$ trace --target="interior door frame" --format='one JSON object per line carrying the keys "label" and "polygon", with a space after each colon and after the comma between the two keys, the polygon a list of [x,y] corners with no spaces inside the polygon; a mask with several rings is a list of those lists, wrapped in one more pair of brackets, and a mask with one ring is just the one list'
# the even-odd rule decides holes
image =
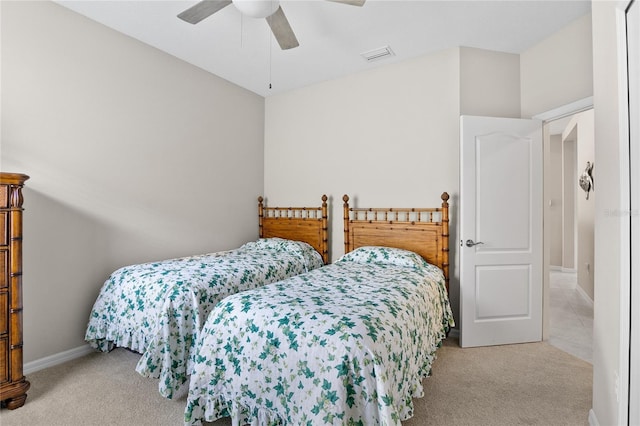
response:
{"label": "interior door frame", "polygon": [[[623,68],[626,73],[627,91],[628,96],[626,108],[621,109],[627,112],[628,144],[629,159],[628,163],[629,205],[630,212],[629,231],[631,242],[629,250],[629,261],[630,265],[628,285],[629,309],[629,347],[627,363],[628,370],[627,409],[627,421],[629,425],[640,424],[640,407],[630,402],[640,400],[640,367],[638,362],[640,355],[640,266],[630,261],[633,256],[637,258],[636,252],[640,250],[640,188],[637,183],[640,172],[640,125],[637,115],[640,105],[640,85],[637,81],[631,84],[630,71],[640,71],[640,55],[638,51],[638,42],[629,49],[629,39],[637,39],[629,35],[628,17],[632,4],[635,12],[632,30],[636,35],[640,32],[640,1],[628,1],[625,10],[625,20],[624,27],[625,33],[626,63]],[[623,403],[619,409],[624,410]]]}
{"label": "interior door frame", "polygon": [[[637,367],[632,369],[632,363],[640,358],[638,339],[640,335],[640,314],[631,307],[639,302],[637,287],[632,294],[632,278],[637,283],[638,266],[631,263],[632,237],[632,197],[634,196],[631,178],[631,164],[637,167],[638,158],[631,158],[631,148],[630,93],[628,68],[627,23],[627,12],[632,4],[639,0],[623,0],[616,3],[617,59],[618,80],[619,124],[620,131],[618,143],[620,144],[620,170],[621,194],[628,194],[620,198],[619,212],[627,212],[628,220],[620,220],[620,297],[619,363],[618,402],[618,422],[625,425],[638,424],[638,410],[631,412],[631,402],[640,395],[640,384],[632,372],[637,373]],[[634,200],[638,202],[636,193]]]}
{"label": "interior door frame", "polygon": [[[547,124],[552,121],[564,118],[593,108],[593,95],[536,115],[531,118],[542,120],[543,126],[543,171],[549,167],[551,155],[549,127]],[[543,315],[542,334],[543,340],[548,340],[550,331],[550,277],[551,241],[550,226],[543,226]],[[550,189],[553,183],[546,172],[543,172],[543,200],[548,200]],[[549,224],[551,219],[550,207],[547,202],[543,202],[543,223]]]}

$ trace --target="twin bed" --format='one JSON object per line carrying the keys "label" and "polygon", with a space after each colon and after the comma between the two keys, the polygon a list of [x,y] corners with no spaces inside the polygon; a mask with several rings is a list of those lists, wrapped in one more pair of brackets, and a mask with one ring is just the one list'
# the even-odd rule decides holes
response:
{"label": "twin bed", "polygon": [[159,379],[159,392],[169,399],[188,379],[195,342],[209,313],[218,301],[229,295],[273,282],[317,268],[328,262],[328,226],[327,197],[323,195],[320,207],[266,207],[261,196],[258,200],[259,238],[236,249],[227,251],[127,266],[114,271],[104,284],[91,311],[85,339],[94,348],[106,352],[115,346],[127,348],[143,354],[135,370],[144,376]]}
{"label": "twin bed", "polygon": [[[160,384],[161,393],[168,397],[181,384],[190,380],[184,424],[195,424],[230,415],[234,424],[397,424],[413,415],[413,398],[423,396],[422,379],[429,374],[436,351],[453,323],[448,297],[448,194],[443,193],[441,207],[422,209],[366,209],[348,207],[348,196],[344,197],[344,221],[345,255],[332,264],[296,272],[269,284],[261,282],[242,289],[237,287],[216,302],[211,297],[197,314],[187,312],[192,320],[185,335],[181,327],[168,327],[174,339],[164,339],[164,353],[175,353],[174,344],[185,349],[179,352],[180,367],[176,373],[176,364],[159,363],[144,352],[137,371],[155,378],[146,367],[149,359],[164,372],[169,385]],[[264,232],[265,222],[261,221],[262,244],[274,236]],[[167,309],[166,322],[175,322],[175,312]],[[153,343],[141,349],[157,351]],[[150,329],[151,341],[159,340]],[[102,338],[119,345],[117,339]],[[101,341],[96,347],[107,349]],[[323,239],[326,248],[326,225]]]}

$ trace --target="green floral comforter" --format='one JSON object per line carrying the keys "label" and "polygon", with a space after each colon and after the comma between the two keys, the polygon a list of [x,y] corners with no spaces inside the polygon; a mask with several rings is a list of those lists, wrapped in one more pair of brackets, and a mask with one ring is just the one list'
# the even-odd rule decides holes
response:
{"label": "green floral comforter", "polygon": [[380,247],[364,247],[347,254],[334,264],[253,290],[230,296],[219,303],[209,315],[197,342],[185,416],[185,425],[194,425],[231,415],[234,424],[277,425],[396,425],[413,415],[413,398],[423,396],[422,379],[429,375],[435,353],[453,322],[441,270],[425,262],[415,253]]}
{"label": "green floral comforter", "polygon": [[110,351],[115,346],[128,348],[142,354],[136,369],[142,375],[160,379],[159,390],[162,395],[169,398],[187,381],[194,344],[205,320],[215,304],[228,295],[251,289],[311,270],[324,265],[320,254],[306,243],[275,238],[270,238],[248,243],[235,250],[128,266],[115,271],[104,284],[92,309],[84,340],[97,349],[103,351]]}

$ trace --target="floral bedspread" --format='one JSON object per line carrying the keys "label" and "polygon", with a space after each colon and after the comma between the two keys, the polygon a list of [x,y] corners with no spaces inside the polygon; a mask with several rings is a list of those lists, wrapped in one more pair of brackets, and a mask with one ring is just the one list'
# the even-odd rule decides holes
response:
{"label": "floral bedspread", "polygon": [[299,425],[398,425],[413,415],[413,398],[423,396],[422,379],[429,375],[436,351],[450,327],[454,325],[441,270],[425,262],[414,253],[379,247],[365,247],[345,255],[335,263],[289,279],[228,297],[218,304],[209,316],[199,337],[185,412],[185,425],[194,425],[231,415],[234,424],[272,425],[276,424]]}
{"label": "floral bedspread", "polygon": [[168,399],[187,381],[193,347],[204,322],[216,303],[228,295],[251,289],[311,270],[324,265],[320,254],[306,243],[274,238],[269,238],[247,243],[235,250],[128,266],[113,272],[103,286],[92,309],[84,340],[97,349],[103,351],[110,351],[115,346],[128,348],[143,354],[136,369],[142,375],[160,379],[159,392]]}

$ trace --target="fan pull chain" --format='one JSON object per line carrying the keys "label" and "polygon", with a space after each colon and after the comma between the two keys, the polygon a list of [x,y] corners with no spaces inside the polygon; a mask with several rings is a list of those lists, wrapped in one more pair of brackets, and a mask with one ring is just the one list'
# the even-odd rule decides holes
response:
{"label": "fan pull chain", "polygon": [[272,35],[272,31],[269,31],[270,36],[269,37],[269,86],[269,90],[273,89],[272,88],[272,48],[273,44],[272,37],[275,37]]}
{"label": "fan pull chain", "polygon": [[269,88],[271,91],[272,87],[272,49],[273,43],[271,39],[271,35],[270,34],[269,41]]}

